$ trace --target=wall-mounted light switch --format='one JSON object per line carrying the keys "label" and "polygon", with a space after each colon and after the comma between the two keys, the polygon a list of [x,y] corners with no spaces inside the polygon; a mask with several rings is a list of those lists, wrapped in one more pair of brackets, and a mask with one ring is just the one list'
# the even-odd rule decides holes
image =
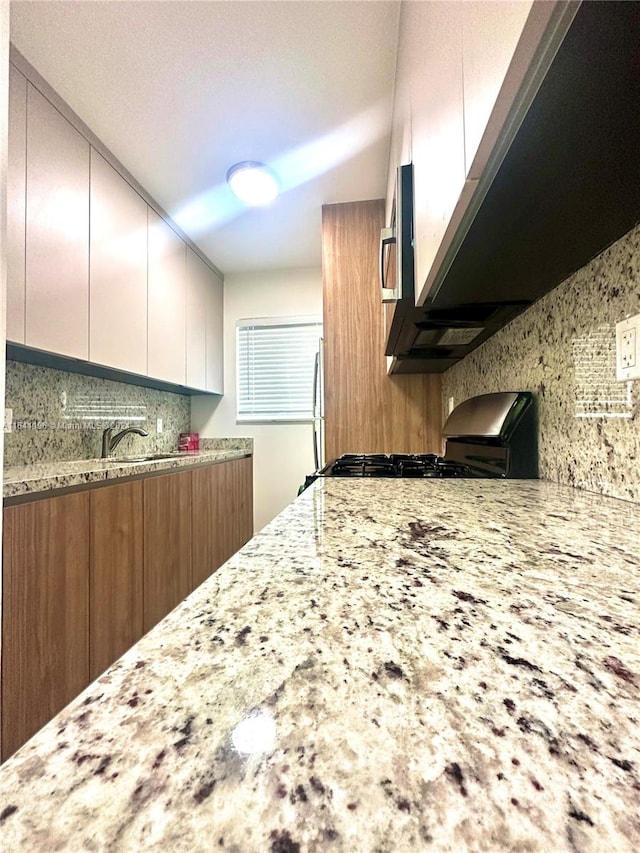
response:
{"label": "wall-mounted light switch", "polygon": [[450,396],[448,399],[448,414],[451,414],[455,406],[454,396]]}
{"label": "wall-mounted light switch", "polygon": [[156,425],[156,432],[159,434],[163,432],[163,419],[161,418],[157,418]]}
{"label": "wall-mounted light switch", "polygon": [[13,412],[11,408],[5,408],[4,427],[4,432],[8,433],[12,432],[12,428]]}
{"label": "wall-mounted light switch", "polygon": [[626,381],[640,378],[640,314],[616,324],[616,377],[618,381]]}

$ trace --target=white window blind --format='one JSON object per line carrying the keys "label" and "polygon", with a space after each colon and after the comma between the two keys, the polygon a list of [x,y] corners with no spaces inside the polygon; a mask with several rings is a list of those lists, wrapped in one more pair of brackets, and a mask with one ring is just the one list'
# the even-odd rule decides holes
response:
{"label": "white window blind", "polygon": [[237,421],[311,421],[313,417],[313,390],[315,357],[322,334],[322,323],[315,318],[265,318],[241,320],[237,322]]}

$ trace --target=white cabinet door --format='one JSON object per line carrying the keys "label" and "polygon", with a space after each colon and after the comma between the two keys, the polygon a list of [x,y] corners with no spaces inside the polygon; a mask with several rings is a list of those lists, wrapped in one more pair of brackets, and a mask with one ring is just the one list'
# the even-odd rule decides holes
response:
{"label": "white cabinet door", "polygon": [[410,104],[410,52],[411,46],[408,25],[409,10],[404,2],[400,9],[398,50],[392,120],[392,127],[387,185],[385,213],[385,221],[387,225],[391,223],[393,201],[395,190],[397,168],[401,165],[405,165],[411,163],[411,127]]}
{"label": "white cabinet door", "polygon": [[207,287],[209,268],[194,251],[187,247],[186,269],[187,275],[186,326],[186,385],[192,388],[206,390],[206,326],[207,304]]}
{"label": "white cabinet door", "polygon": [[25,251],[26,167],[26,120],[27,82],[25,77],[11,65],[9,71],[9,116],[8,139],[7,206],[7,319],[6,336],[9,341],[25,344]]}
{"label": "white cabinet door", "polygon": [[414,167],[414,214],[416,293],[421,303],[426,295],[426,283],[465,185],[462,52],[462,29],[461,4],[454,2],[418,2],[407,4],[407,29],[410,39],[411,144]]}
{"label": "white cabinet door", "polygon": [[206,389],[211,392],[222,394],[224,389],[223,384],[223,280],[214,271],[209,269],[208,284],[206,294],[207,305],[206,318]]}
{"label": "white cabinet door", "polygon": [[143,375],[147,374],[147,204],[135,191],[95,149],[91,149],[91,246],[90,269],[90,358],[92,362]]}
{"label": "white cabinet door", "polygon": [[148,376],[181,385],[186,383],[186,245],[163,219],[152,209],[148,207]]}
{"label": "white cabinet door", "polygon": [[[507,97],[503,111],[499,110],[490,125],[490,118],[514,55],[532,5],[532,0],[502,1],[472,0],[461,4],[463,19],[462,42],[463,48],[465,171],[468,178],[476,179],[481,176],[512,102],[512,97]],[[486,137],[480,153],[479,146],[485,133]]]}
{"label": "white cabinet door", "polygon": [[88,261],[89,239],[89,144],[30,83],[27,90],[26,236],[26,264],[25,343],[29,346],[80,359],[88,358]]}

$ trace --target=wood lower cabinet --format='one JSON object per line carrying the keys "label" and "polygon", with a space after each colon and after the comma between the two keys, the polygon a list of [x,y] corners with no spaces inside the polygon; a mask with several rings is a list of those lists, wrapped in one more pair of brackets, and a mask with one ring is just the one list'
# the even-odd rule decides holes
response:
{"label": "wood lower cabinet", "polygon": [[2,761],[8,757],[135,643],[252,536],[252,458],[243,458],[123,483],[90,488],[85,491],[9,506],[4,508],[1,676]]}
{"label": "wood lower cabinet", "polygon": [[88,632],[89,628],[89,494],[85,492],[6,508],[4,512],[2,626],[2,757],[6,758],[79,693],[89,682]]}
{"label": "wood lower cabinet", "polygon": [[146,633],[193,590],[191,567],[191,471],[149,478],[143,481],[144,523],[144,603],[143,628]]}
{"label": "wood lower cabinet", "polygon": [[246,458],[231,461],[225,464],[226,494],[231,502],[231,512],[224,513],[224,495],[222,505],[217,512],[222,535],[222,545],[219,553],[220,561],[215,567],[216,569],[252,538],[253,534],[253,468],[252,459]]}
{"label": "wood lower cabinet", "polygon": [[253,518],[252,459],[246,458],[194,470],[192,474],[192,523],[193,527],[192,572],[193,588],[197,587],[253,536]]}
{"label": "wood lower cabinet", "polygon": [[95,679],[143,635],[143,483],[140,481],[96,489],[90,491],[90,539],[91,545],[89,595],[90,601],[90,679]]}

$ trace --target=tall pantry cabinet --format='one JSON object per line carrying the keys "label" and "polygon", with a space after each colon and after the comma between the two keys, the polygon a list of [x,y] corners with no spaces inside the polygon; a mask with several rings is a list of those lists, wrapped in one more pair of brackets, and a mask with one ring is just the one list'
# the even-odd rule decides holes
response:
{"label": "tall pantry cabinet", "polygon": [[384,334],[384,319],[377,265],[381,229],[384,225],[384,199],[352,203],[325,205],[322,210],[322,242],[325,366],[325,439],[326,459],[332,459],[344,453],[405,452],[410,453],[441,452],[441,380],[439,375],[387,375]]}

